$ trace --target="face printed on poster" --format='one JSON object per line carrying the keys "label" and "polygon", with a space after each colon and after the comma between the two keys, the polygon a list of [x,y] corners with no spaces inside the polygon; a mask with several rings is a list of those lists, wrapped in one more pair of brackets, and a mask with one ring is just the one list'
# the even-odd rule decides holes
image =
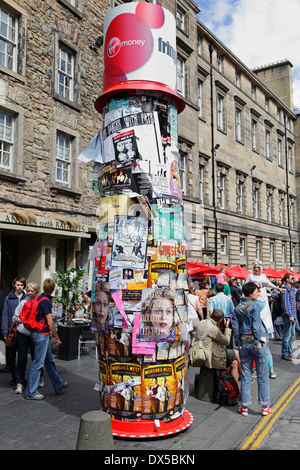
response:
{"label": "face printed on poster", "polygon": [[108,283],[96,282],[95,285],[95,302],[92,302],[92,321],[91,330],[98,332],[103,332],[107,333],[109,328],[109,307],[110,287]]}
{"label": "face printed on poster", "polygon": [[176,338],[176,331],[174,309],[174,295],[172,291],[167,289],[143,289],[142,296],[142,300],[140,328],[140,341],[153,341],[157,342],[161,341],[174,342]]}

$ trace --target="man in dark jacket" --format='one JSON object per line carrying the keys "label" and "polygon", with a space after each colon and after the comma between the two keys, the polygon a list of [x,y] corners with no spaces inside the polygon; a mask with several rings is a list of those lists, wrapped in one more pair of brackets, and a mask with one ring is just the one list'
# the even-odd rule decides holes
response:
{"label": "man in dark jacket", "polygon": [[235,277],[231,277],[229,281],[229,285],[231,292],[232,299],[234,304],[234,306],[236,306],[240,303],[241,297],[241,293],[239,288],[237,284],[237,280]]}
{"label": "man in dark jacket", "polygon": [[[23,276],[19,276],[13,281],[12,285],[14,289],[5,297],[4,302],[2,314],[1,327],[1,332],[5,341],[13,322],[13,317],[15,310],[19,303],[27,297],[25,290],[26,285],[26,281]],[[15,345],[11,347],[6,347],[6,368],[1,370],[5,372],[8,367],[12,376],[12,380],[9,385],[16,385],[16,345]]]}

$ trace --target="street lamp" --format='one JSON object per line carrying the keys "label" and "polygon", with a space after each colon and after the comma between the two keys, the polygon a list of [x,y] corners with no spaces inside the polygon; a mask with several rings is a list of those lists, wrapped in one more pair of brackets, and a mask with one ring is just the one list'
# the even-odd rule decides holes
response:
{"label": "street lamp", "polygon": [[215,147],[214,140],[214,115],[213,106],[214,108],[213,101],[213,75],[212,56],[214,48],[210,43],[209,47],[210,59],[210,89],[211,95],[210,99],[211,103],[211,144],[212,166],[212,182],[213,204],[214,231],[214,241],[215,261],[215,265],[219,264],[218,263],[218,257],[217,248],[218,238],[217,234],[218,228],[218,224],[216,210],[216,205],[215,182],[215,151],[220,147],[218,143]]}
{"label": "street lamp", "polygon": [[287,135],[287,118],[286,113],[284,113],[284,117],[285,137],[285,151],[286,171],[286,184],[287,204],[287,216],[288,228],[290,255],[290,268],[292,268],[293,261],[292,258],[292,244],[291,240],[290,219],[290,211],[289,190],[289,167],[288,156]]}

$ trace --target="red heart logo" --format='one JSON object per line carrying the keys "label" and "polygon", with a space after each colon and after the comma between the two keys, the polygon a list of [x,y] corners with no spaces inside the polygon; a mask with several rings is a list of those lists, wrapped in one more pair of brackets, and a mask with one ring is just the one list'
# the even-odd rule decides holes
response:
{"label": "red heart logo", "polygon": [[149,27],[144,21],[140,21],[135,14],[125,13],[116,17],[110,24],[106,33],[105,44],[105,70],[106,74],[114,76],[121,75],[131,72],[139,68],[147,62],[151,55],[153,50],[153,39],[151,31]]}

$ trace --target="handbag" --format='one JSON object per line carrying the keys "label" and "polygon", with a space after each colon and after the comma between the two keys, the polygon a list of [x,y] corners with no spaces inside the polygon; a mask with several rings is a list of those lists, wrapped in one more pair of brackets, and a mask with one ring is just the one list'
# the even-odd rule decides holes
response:
{"label": "handbag", "polygon": [[16,342],[17,332],[17,326],[18,326],[17,322],[13,322],[5,341],[5,346],[10,347],[14,346]]}
{"label": "handbag", "polygon": [[200,340],[194,341],[192,343],[189,349],[189,365],[192,367],[202,367],[206,359],[203,347],[203,341],[209,333],[210,331],[213,327],[213,325],[211,325],[208,329],[202,336]]}

